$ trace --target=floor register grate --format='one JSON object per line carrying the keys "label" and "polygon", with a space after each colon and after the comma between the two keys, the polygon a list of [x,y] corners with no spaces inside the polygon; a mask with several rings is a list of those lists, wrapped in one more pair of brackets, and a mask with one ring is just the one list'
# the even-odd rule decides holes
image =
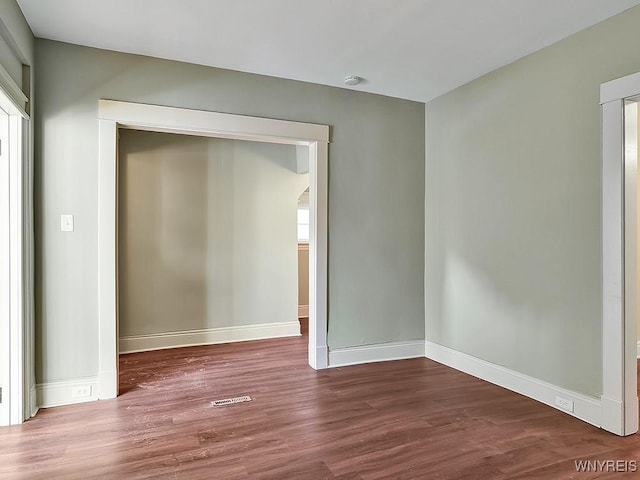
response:
{"label": "floor register grate", "polygon": [[239,396],[241,397],[236,397],[232,398],[215,400],[211,402],[212,407],[213,406],[225,406],[239,403],[248,402],[252,400],[250,396]]}

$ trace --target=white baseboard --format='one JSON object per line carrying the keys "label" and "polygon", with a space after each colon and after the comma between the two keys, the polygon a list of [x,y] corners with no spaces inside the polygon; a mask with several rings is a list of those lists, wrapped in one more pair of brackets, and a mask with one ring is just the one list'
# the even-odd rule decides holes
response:
{"label": "white baseboard", "polygon": [[[601,400],[559,387],[529,376],[440,345],[427,341],[425,347],[426,357],[435,361],[534,399],[596,426],[601,427]],[[556,406],[556,396],[573,402],[573,411],[569,411]]]}
{"label": "white baseboard", "polygon": [[[62,381],[50,382],[36,385],[36,401],[39,408],[43,408],[94,401],[98,399],[98,377],[86,377]],[[77,396],[75,390],[81,387],[84,391],[82,396]]]}
{"label": "white baseboard", "polygon": [[376,362],[414,358],[425,357],[425,346],[424,341],[407,341],[405,342],[395,342],[344,348],[329,350],[329,367],[336,367]]}
{"label": "white baseboard", "polygon": [[298,308],[298,317],[308,317],[309,315],[309,306],[307,305],[299,305]]}
{"label": "white baseboard", "polygon": [[119,353],[129,353],[153,350],[202,345],[216,344],[285,337],[300,335],[300,325],[297,320],[292,322],[286,322],[226,327],[196,330],[171,332],[145,335],[121,337],[119,341]]}

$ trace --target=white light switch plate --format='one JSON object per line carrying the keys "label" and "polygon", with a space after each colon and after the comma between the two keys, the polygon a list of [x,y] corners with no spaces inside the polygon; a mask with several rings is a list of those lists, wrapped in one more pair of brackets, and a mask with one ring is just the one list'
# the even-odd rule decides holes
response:
{"label": "white light switch plate", "polygon": [[60,218],[61,218],[61,231],[64,232],[73,232],[74,230],[74,219],[73,215],[67,215],[63,214]]}

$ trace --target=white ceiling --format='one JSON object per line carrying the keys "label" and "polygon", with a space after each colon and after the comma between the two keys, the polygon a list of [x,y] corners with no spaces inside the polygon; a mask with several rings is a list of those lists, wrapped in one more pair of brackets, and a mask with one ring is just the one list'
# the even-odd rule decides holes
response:
{"label": "white ceiling", "polygon": [[[637,4],[640,0],[104,0],[17,0],[35,36],[96,47],[360,90],[420,101],[426,101]],[[367,80],[356,87],[344,87],[343,78],[353,73]]]}

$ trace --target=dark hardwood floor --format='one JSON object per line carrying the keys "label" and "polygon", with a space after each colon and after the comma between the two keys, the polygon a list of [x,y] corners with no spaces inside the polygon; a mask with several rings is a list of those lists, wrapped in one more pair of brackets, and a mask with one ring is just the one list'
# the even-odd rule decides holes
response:
{"label": "dark hardwood floor", "polygon": [[[179,479],[345,479],[551,479],[640,478],[640,473],[576,473],[575,460],[640,460],[640,436],[619,438],[544,405],[423,358],[315,371],[306,365],[306,337],[293,338],[122,355],[121,360],[121,395],[116,399],[41,410],[36,417],[22,425],[0,428],[0,479],[131,479],[154,478]],[[211,406],[212,400],[249,395],[253,401],[221,407]]]}

